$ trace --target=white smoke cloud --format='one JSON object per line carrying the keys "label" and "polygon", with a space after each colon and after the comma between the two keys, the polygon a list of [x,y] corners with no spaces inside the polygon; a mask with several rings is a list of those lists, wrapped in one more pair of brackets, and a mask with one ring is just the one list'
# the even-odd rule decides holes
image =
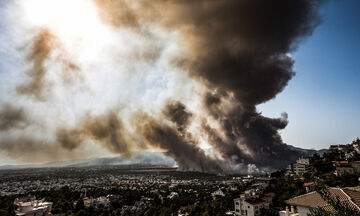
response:
{"label": "white smoke cloud", "polygon": [[[183,170],[219,172],[259,172],[257,165],[268,167],[270,161],[275,161],[273,167],[279,167],[299,154],[287,149],[277,131],[287,125],[287,114],[278,119],[266,118],[256,111],[255,106],[271,99],[284,88],[293,75],[291,53],[301,37],[308,35],[317,23],[317,4],[307,0],[277,2],[274,11],[267,8],[273,7],[272,1],[257,3],[247,0],[212,1],[202,0],[197,2],[154,0],[150,5],[147,1],[109,0],[16,0],[2,5],[0,28],[6,30],[0,33],[0,56],[4,61],[0,68],[7,71],[0,72],[1,88],[0,108],[7,104],[12,109],[0,109],[0,121],[3,128],[0,132],[0,154],[25,162],[36,162],[122,154],[128,156],[137,151],[162,151],[173,158]],[[280,13],[289,20],[285,22],[277,15],[269,19],[272,13]],[[260,12],[256,17],[250,11]]]}

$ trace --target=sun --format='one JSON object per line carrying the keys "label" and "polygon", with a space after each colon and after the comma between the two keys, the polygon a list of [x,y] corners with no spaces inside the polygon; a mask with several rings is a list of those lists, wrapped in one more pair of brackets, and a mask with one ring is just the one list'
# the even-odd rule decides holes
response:
{"label": "sun", "polygon": [[22,0],[21,5],[23,8],[25,19],[29,24],[29,26],[49,29],[56,36],[64,41],[79,39],[91,39],[96,40],[100,39],[103,35],[105,27],[99,18],[99,15],[96,6],[92,0]]}

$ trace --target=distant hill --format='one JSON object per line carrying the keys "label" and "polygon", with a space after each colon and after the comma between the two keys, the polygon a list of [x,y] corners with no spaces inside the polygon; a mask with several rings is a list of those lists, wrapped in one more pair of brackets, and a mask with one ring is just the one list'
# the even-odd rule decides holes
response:
{"label": "distant hill", "polygon": [[297,147],[291,145],[287,145],[290,150],[292,150],[304,153],[305,154],[310,156],[316,153],[320,155],[321,156],[326,152],[327,152],[328,149],[322,149],[318,150],[310,149],[305,149]]}
{"label": "distant hill", "polygon": [[34,168],[40,168],[63,167],[82,167],[93,166],[122,165],[126,166],[135,165],[150,165],[152,166],[157,165],[167,167],[173,167],[176,165],[175,161],[171,158],[166,156],[162,153],[158,152],[145,152],[134,155],[130,158],[128,158],[121,156],[105,158],[99,158],[78,160],[62,161],[58,161],[41,164],[17,165],[8,165],[0,166],[0,169],[4,170],[5,169],[13,169]]}
{"label": "distant hill", "polygon": [[[81,167],[98,166],[102,166],[121,165],[125,167],[130,167],[134,165],[147,166],[175,167],[176,165],[175,161],[171,158],[159,152],[144,152],[136,154],[129,158],[121,156],[113,157],[97,158],[89,159],[51,162],[43,164],[16,165],[8,165],[0,166],[0,170],[18,169],[31,168],[48,168],[73,167]],[[317,150],[309,149],[304,149],[296,147],[289,145],[287,145],[290,151],[297,152],[297,155],[310,156],[317,152],[320,156],[321,155],[328,150],[326,149]],[[288,161],[288,165],[289,164],[295,161]]]}

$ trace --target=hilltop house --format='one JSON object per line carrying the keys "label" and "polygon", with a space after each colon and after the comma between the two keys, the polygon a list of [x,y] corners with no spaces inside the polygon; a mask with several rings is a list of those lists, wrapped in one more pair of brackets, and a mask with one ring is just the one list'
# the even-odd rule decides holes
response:
{"label": "hilltop house", "polygon": [[354,161],[349,164],[353,167],[355,173],[360,173],[360,161]]}
{"label": "hilltop house", "polygon": [[347,162],[349,161],[335,161],[333,162],[335,166],[335,173],[333,173],[337,176],[341,176],[347,174],[353,174],[354,172],[354,168]]}

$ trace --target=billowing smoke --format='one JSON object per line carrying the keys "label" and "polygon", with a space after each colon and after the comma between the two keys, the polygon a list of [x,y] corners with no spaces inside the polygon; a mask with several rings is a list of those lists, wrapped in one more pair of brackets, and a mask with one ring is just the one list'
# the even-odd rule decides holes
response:
{"label": "billowing smoke", "polygon": [[[294,76],[292,53],[304,37],[310,35],[319,22],[318,10],[322,0],[199,0],[195,1],[175,0],[132,1],[122,0],[93,0],[92,4],[96,9],[98,20],[91,28],[99,26],[97,31],[100,37],[85,33],[84,38],[65,34],[59,29],[46,28],[42,22],[26,30],[33,34],[29,47],[20,50],[26,66],[25,77],[8,86],[13,95],[8,103],[3,102],[0,114],[0,147],[3,154],[14,155],[10,149],[32,142],[25,148],[18,148],[19,159],[29,160],[27,156],[35,151],[40,155],[43,149],[61,149],[56,157],[66,159],[85,155],[78,152],[97,146],[105,152],[131,156],[134,152],[159,150],[174,159],[181,170],[212,172],[245,172],[283,167],[301,154],[289,149],[282,141],[279,130],[284,129],[288,122],[286,113],[275,119],[266,117],[257,111],[256,106],[272,99],[285,88],[289,80]],[[54,155],[53,151],[48,150],[44,154]],[[21,44],[25,41],[18,39],[16,43]],[[24,1],[19,0],[20,9]],[[42,111],[41,115],[32,113]],[[39,133],[46,133],[43,138]],[[37,142],[41,149],[35,147]]]}
{"label": "billowing smoke", "polygon": [[97,141],[113,152],[120,154],[131,154],[131,145],[134,141],[127,137],[127,133],[121,120],[117,115],[116,111],[110,111],[104,115],[94,117],[90,116],[86,116],[84,120],[81,123],[77,124],[75,129],[58,128],[56,134],[57,140],[61,145],[63,147],[71,150],[76,148],[84,142],[88,138],[90,138]]}
{"label": "billowing smoke", "polygon": [[15,107],[10,104],[3,104],[0,111],[0,130],[2,131],[6,131],[12,128],[23,128],[27,126],[26,115],[24,111],[20,108]]}

